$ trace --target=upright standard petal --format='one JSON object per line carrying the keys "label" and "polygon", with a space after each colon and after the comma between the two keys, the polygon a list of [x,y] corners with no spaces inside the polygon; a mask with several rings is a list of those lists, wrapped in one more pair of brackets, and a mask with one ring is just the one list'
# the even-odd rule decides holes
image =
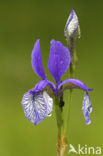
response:
{"label": "upright standard petal", "polygon": [[90,99],[88,93],[89,92],[85,92],[85,94],[83,100],[83,109],[82,107],[84,117],[85,119],[85,123],[88,125],[91,123],[90,114],[93,110],[92,106],[91,105]]}
{"label": "upright standard petal", "polygon": [[48,63],[48,67],[51,74],[54,78],[55,79],[57,84],[61,83],[60,82],[61,77],[67,70],[70,64],[70,53],[68,49],[62,45],[62,43],[58,41],[52,40],[51,43],[50,54]]}
{"label": "upright standard petal", "polygon": [[31,59],[32,66],[34,71],[37,75],[43,79],[46,79],[46,76],[43,69],[41,57],[40,44],[40,40],[37,40],[34,46],[34,48],[32,52]]}
{"label": "upright standard petal", "polygon": [[51,97],[44,91],[43,93],[41,92],[36,93],[33,95],[31,95],[29,91],[25,93],[22,100],[22,104],[25,114],[26,118],[36,125],[42,121],[47,115],[51,113],[52,109],[53,101]]}
{"label": "upright standard petal", "polygon": [[68,79],[64,80],[64,81],[60,83],[59,88],[63,85],[66,84],[66,88],[69,88],[70,83],[71,84],[73,84],[73,86],[70,86],[70,88],[79,88],[85,91],[92,91],[94,89],[89,89],[82,81],[75,79]]}
{"label": "upright standard petal", "polygon": [[80,30],[79,25],[78,18],[74,10],[72,8],[72,10],[66,24],[64,31],[64,36],[67,37],[67,36],[72,37],[72,36],[77,29],[78,29],[78,37],[80,37]]}

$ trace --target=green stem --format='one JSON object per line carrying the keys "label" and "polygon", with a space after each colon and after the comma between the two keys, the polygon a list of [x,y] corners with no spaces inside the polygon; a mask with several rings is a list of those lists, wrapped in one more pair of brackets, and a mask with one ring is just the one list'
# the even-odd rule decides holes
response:
{"label": "green stem", "polygon": [[58,130],[57,141],[57,155],[60,156],[65,156],[65,152],[67,147],[67,140],[65,135],[63,131],[62,130],[63,126],[62,111],[61,107],[60,106],[60,98],[58,97],[56,98],[55,99],[55,107],[56,117]]}
{"label": "green stem", "polygon": [[[60,97],[56,97],[55,100],[55,109],[57,124],[58,129],[57,142],[57,155],[60,156],[65,156],[66,148],[68,147],[67,138],[67,134],[69,122],[70,116],[70,109],[72,97],[72,89],[70,89],[69,104],[68,103],[67,107],[68,105],[66,114],[66,118],[63,122],[62,113],[62,112]],[[73,75],[72,74],[74,73],[69,72],[71,73],[70,76],[72,77]]]}
{"label": "green stem", "polygon": [[66,112],[67,110],[66,115],[64,127],[64,131],[67,136],[69,125],[70,115],[70,111],[72,99],[72,89],[70,89],[69,102],[67,105],[67,107]]}
{"label": "green stem", "polygon": [[59,105],[59,101],[60,101],[58,97],[56,97],[55,100],[55,110],[57,123],[58,131],[59,138],[61,138],[61,129],[63,122],[62,118],[62,114],[61,109]]}
{"label": "green stem", "polygon": [[55,109],[57,124],[58,129],[57,138],[57,155],[60,156],[61,144],[61,135],[62,121],[62,114],[59,103],[60,100],[59,97],[56,97],[55,100]]}

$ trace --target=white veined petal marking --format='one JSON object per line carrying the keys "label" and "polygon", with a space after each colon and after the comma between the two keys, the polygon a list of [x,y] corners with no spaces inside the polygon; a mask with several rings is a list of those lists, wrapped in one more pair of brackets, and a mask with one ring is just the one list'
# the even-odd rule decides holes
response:
{"label": "white veined petal marking", "polygon": [[26,118],[28,119],[36,125],[37,124],[43,120],[47,115],[51,113],[52,109],[53,101],[51,97],[44,91],[43,93],[41,92],[36,93],[33,95],[30,94],[29,91],[25,93],[22,100],[22,106],[23,106]]}
{"label": "white veined petal marking", "polygon": [[82,108],[85,120],[86,125],[87,124],[90,124],[91,123],[90,114],[93,110],[90,100],[89,96],[87,92],[86,91],[83,99],[83,108]]}
{"label": "white veined petal marking", "polygon": [[53,105],[53,99],[47,94],[48,93],[44,91],[43,94],[44,99],[47,105],[47,114],[48,116],[51,112]]}

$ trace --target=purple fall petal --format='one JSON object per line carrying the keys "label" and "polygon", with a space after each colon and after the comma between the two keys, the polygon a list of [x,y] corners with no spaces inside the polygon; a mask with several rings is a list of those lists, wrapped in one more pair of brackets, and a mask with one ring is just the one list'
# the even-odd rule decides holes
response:
{"label": "purple fall petal", "polygon": [[31,59],[32,66],[34,71],[37,75],[43,79],[46,79],[46,76],[43,69],[41,57],[40,44],[40,40],[37,40],[34,46],[34,48],[32,52]]}
{"label": "purple fall petal", "polygon": [[[92,91],[94,89],[89,89],[82,81],[75,79],[68,79],[64,80],[64,81],[60,83],[59,88],[59,90],[61,86],[67,83],[72,83],[73,84],[82,89],[85,91]],[[67,84],[67,85],[68,85],[69,84]]]}
{"label": "purple fall petal", "polygon": [[36,125],[44,119],[47,115],[51,113],[52,109],[53,101],[51,97],[50,99],[50,97],[44,90],[43,94],[42,92],[35,93],[34,95],[31,95],[29,91],[25,93],[22,100],[22,104],[25,114],[26,118]]}
{"label": "purple fall petal", "polygon": [[42,80],[40,81],[36,84],[36,85],[33,90],[30,90],[30,94],[34,94],[38,92],[40,92],[47,86],[49,86],[52,90],[54,93],[55,95],[55,85],[51,82],[47,80]]}
{"label": "purple fall petal", "polygon": [[61,83],[60,82],[61,77],[67,70],[70,64],[70,53],[68,49],[62,45],[62,43],[58,41],[52,40],[51,43],[50,54],[48,63],[48,67],[51,74],[54,78],[55,79],[57,84]]}
{"label": "purple fall petal", "polygon": [[83,99],[83,109],[82,107],[84,117],[85,119],[85,123],[88,125],[91,123],[90,114],[93,110],[93,108],[92,108],[89,96],[87,92],[86,91]]}

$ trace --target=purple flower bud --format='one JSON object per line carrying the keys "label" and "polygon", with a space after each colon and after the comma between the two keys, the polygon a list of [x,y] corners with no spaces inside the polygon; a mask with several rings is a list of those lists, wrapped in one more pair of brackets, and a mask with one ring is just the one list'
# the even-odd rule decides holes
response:
{"label": "purple flower bud", "polygon": [[72,10],[68,19],[66,23],[66,25],[64,31],[64,36],[67,38],[72,37],[74,35],[77,30],[78,30],[78,39],[80,36],[80,31],[78,18],[74,10]]}

